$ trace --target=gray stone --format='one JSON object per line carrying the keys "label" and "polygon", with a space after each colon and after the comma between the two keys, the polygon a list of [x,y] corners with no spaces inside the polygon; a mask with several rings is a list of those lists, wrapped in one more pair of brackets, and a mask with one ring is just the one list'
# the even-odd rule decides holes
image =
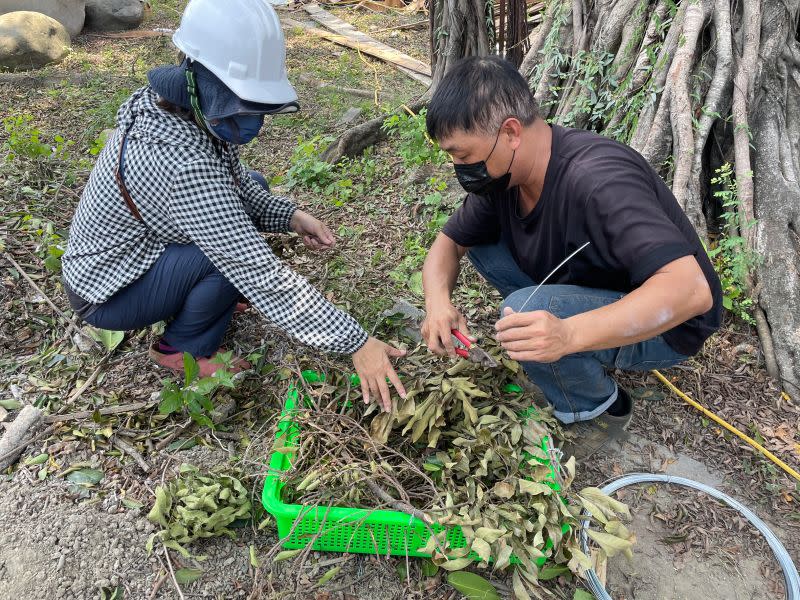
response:
{"label": "gray stone", "polygon": [[52,62],[60,61],[70,51],[70,36],[63,25],[51,17],[40,13],[28,11],[17,11],[0,15],[0,68],[12,70],[21,70],[38,68]]}
{"label": "gray stone", "polygon": [[401,334],[417,343],[422,341],[420,327],[425,317],[425,312],[404,299],[398,299],[392,308],[384,311],[381,315],[384,318],[400,318],[405,322],[405,326],[401,330]]}
{"label": "gray stone", "polygon": [[78,35],[83,28],[85,17],[85,0],[0,0],[0,15],[18,11],[27,11],[41,13],[53,18],[62,24],[72,38]]}
{"label": "gray stone", "polygon": [[363,110],[359,107],[350,107],[340,118],[337,122],[337,125],[348,125],[353,123],[360,115]]}
{"label": "gray stone", "polygon": [[86,26],[94,30],[103,31],[116,31],[135,28],[141,24],[144,14],[144,2],[140,0],[86,0]]}

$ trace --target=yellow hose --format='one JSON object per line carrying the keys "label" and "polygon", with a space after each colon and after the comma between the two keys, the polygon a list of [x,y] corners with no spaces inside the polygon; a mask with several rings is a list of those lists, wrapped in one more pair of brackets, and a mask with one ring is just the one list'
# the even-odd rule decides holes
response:
{"label": "yellow hose", "polygon": [[672,391],[689,404],[726,429],[739,437],[769,459],[787,473],[800,482],[800,474],[795,470],[757,442],[704,407],[692,399],[680,390],[662,374],[656,369],[651,372]]}

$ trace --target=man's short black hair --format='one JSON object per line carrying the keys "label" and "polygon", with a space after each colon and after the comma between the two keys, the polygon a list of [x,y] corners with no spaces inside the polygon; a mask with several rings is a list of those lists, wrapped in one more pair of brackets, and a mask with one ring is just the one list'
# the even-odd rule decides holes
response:
{"label": "man's short black hair", "polygon": [[472,56],[458,61],[446,74],[440,82],[434,93],[427,110],[426,123],[428,134],[434,139],[441,139],[458,130],[470,133],[478,132],[495,134],[504,120],[515,116],[524,126],[533,123],[539,115],[538,106],[525,79],[512,63],[498,56]]}

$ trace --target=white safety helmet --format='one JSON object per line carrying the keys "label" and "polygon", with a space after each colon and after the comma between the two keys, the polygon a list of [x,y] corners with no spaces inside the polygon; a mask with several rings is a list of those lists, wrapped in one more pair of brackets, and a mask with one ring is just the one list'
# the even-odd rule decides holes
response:
{"label": "white safety helmet", "polygon": [[296,101],[298,96],[287,78],[285,63],[285,43],[279,19],[273,7],[265,0],[190,0],[182,16],[180,26],[172,37],[173,42],[187,57],[204,65],[241,99],[257,103],[278,105]]}

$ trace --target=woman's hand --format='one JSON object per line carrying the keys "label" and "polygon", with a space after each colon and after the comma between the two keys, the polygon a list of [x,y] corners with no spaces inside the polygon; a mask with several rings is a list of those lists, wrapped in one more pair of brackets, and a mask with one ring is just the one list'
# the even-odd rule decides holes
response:
{"label": "woman's hand", "polygon": [[360,379],[362,392],[365,404],[372,398],[378,399],[386,412],[390,412],[392,407],[391,394],[386,379],[388,378],[401,397],[405,398],[406,392],[391,363],[390,358],[404,356],[406,352],[402,350],[389,345],[373,337],[369,337],[365,345],[352,355],[355,369]]}
{"label": "woman's hand", "polygon": [[326,225],[314,217],[303,211],[298,209],[294,213],[290,222],[290,228],[301,237],[304,244],[309,248],[313,250],[331,249],[335,243],[334,235]]}

